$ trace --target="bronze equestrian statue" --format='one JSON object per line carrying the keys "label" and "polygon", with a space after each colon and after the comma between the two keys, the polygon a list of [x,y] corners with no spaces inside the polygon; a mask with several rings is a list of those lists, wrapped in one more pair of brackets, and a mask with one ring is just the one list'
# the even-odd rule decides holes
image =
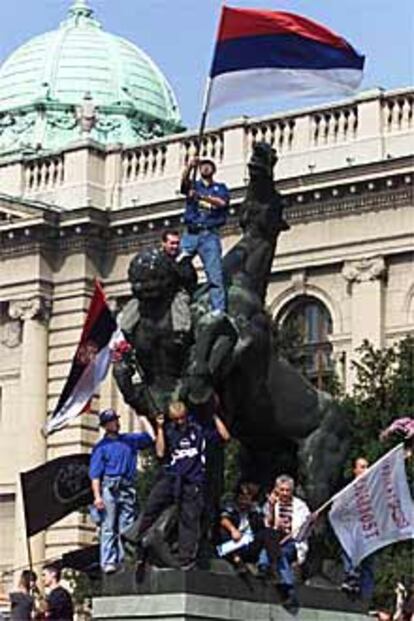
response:
{"label": "bronze equestrian statue", "polygon": [[329,497],[339,480],[348,448],[348,428],[329,395],[317,390],[295,369],[276,352],[272,339],[271,318],[265,308],[266,292],[279,234],[289,228],[283,217],[283,199],[274,187],[273,169],[277,160],[275,150],[265,143],[256,143],[249,164],[249,180],[246,196],[240,208],[239,220],[242,231],[241,238],[223,259],[228,301],[228,312],[217,317],[209,311],[208,293],[203,285],[191,296],[192,333],[180,339],[172,328],[171,306],[174,295],[172,267],[164,265],[158,253],[146,251],[133,259],[129,272],[134,298],[130,304],[140,310],[120,321],[131,347],[115,365],[114,373],[125,401],[138,411],[151,417],[156,407],[163,410],[171,398],[180,398],[196,405],[206,404],[217,394],[225,421],[242,446],[242,477],[267,486],[278,472],[287,471],[299,476],[301,486],[310,505],[315,507]]}

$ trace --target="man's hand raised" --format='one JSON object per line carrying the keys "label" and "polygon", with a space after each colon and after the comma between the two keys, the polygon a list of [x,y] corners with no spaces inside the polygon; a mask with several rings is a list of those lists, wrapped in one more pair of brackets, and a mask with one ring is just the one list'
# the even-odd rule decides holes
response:
{"label": "man's hand raised", "polygon": [[161,413],[156,416],[155,421],[158,428],[162,428],[164,426],[165,422],[165,417],[163,413]]}

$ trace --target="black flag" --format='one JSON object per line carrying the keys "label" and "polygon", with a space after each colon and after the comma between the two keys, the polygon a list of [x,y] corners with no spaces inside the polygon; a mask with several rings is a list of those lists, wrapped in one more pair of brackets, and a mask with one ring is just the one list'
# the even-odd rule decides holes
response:
{"label": "black flag", "polygon": [[70,513],[84,506],[93,502],[93,498],[88,473],[90,456],[86,454],[76,454],[58,458],[29,471],[20,473],[26,524],[27,537],[30,537],[43,530]]}

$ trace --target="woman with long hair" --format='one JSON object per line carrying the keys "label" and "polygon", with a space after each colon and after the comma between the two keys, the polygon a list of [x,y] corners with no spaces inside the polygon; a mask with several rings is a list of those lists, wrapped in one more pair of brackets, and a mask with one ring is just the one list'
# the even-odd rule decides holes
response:
{"label": "woman with long hair", "polygon": [[37,576],[32,570],[23,570],[20,576],[17,590],[9,593],[9,598],[11,606],[11,613],[10,617],[11,621],[31,621],[34,617],[35,600],[34,595],[37,588],[36,584]]}

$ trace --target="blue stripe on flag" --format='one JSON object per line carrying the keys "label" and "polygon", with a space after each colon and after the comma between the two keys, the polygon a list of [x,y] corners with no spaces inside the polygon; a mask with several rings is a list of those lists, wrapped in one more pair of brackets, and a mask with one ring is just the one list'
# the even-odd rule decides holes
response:
{"label": "blue stripe on flag", "polygon": [[294,34],[278,34],[276,35],[264,35],[225,40],[217,43],[210,75],[213,78],[220,74],[250,69],[261,69],[265,68],[317,70],[332,69],[346,69],[363,70],[365,57],[357,54],[351,47],[338,48]]}

